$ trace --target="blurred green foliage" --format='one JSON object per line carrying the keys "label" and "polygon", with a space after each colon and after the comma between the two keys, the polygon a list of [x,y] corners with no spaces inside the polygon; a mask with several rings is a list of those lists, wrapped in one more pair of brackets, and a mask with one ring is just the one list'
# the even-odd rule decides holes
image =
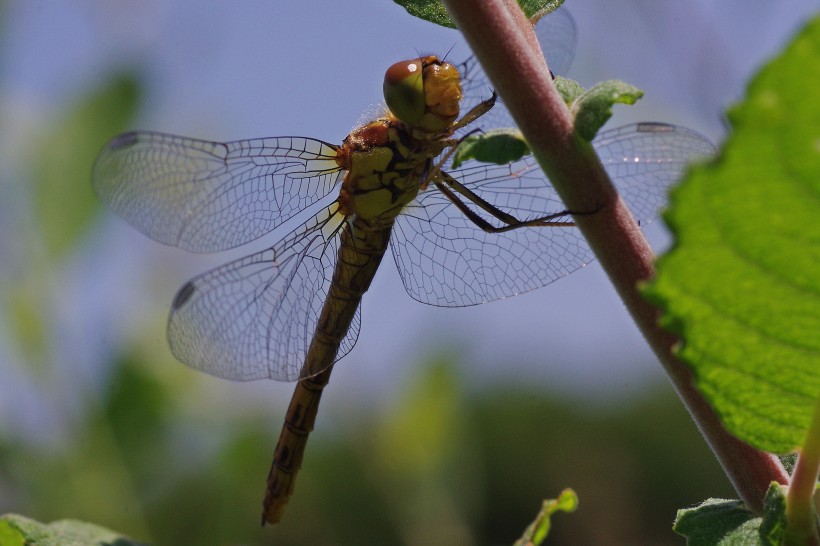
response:
{"label": "blurred green foliage", "polygon": [[6,484],[2,507],[46,521],[68,517],[91,521],[153,544],[262,544],[273,539],[276,544],[468,544],[511,543],[523,530],[544,498],[570,484],[582,499],[578,512],[555,523],[547,544],[669,544],[670,523],[678,507],[717,493],[732,494],[714,459],[670,391],[592,414],[582,409],[577,401],[561,400],[538,390],[512,386],[465,395],[452,358],[439,357],[422,366],[414,382],[386,410],[373,412],[354,407],[355,426],[332,438],[318,432],[311,440],[295,494],[283,522],[274,528],[260,528],[257,521],[266,470],[275,441],[273,416],[250,412],[208,428],[190,421],[175,400],[180,387],[155,377],[146,363],[132,356],[118,362],[101,404],[87,408],[88,420],[65,451],[55,453],[6,443],[0,466],[0,475]]}
{"label": "blurred green foliage", "polygon": [[[27,180],[23,182],[34,210],[19,215],[35,219],[12,234],[6,234],[24,253],[22,270],[17,278],[0,280],[4,315],[17,346],[31,368],[44,372],[49,366],[51,308],[60,286],[59,269],[64,259],[70,258],[70,251],[80,244],[90,223],[101,207],[90,186],[90,167],[105,141],[125,128],[135,114],[141,89],[135,77],[123,75],[114,78],[101,89],[94,89],[41,130],[41,137],[30,143],[32,161],[21,168]],[[0,173],[11,178],[11,172]]]}
{"label": "blurred green foliage", "polygon": [[43,140],[38,143],[35,155],[40,160],[33,166],[35,172],[33,180],[39,217],[48,221],[41,223],[47,252],[60,254],[73,246],[77,237],[83,233],[94,213],[101,205],[94,195],[89,182],[90,175],[89,168],[105,142],[112,136],[124,130],[134,114],[139,100],[140,91],[136,80],[130,76],[123,75],[112,79],[104,88],[93,91],[78,104],[74,105],[65,115],[56,121]]}

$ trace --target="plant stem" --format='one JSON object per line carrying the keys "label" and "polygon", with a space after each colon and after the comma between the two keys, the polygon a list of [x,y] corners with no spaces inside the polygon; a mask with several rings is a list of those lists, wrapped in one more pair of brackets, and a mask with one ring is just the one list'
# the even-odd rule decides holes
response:
{"label": "plant stem", "polygon": [[814,502],[814,496],[820,471],[820,398],[818,398],[810,427],[795,466],[786,497],[787,533],[787,544],[799,544],[816,545],[820,544],[820,538],[818,534],[816,509]]}
{"label": "plant stem", "polygon": [[638,284],[653,277],[654,253],[618,194],[590,144],[575,134],[571,115],[552,83],[531,25],[514,0],[444,0],[448,10],[485,70],[531,147],[535,156],[568,209],[576,211],[598,210],[595,214],[577,215],[575,220],[641,331],[664,367],[677,392],[741,498],[754,512],[761,513],[763,499],[770,482],[787,483],[789,475],[775,456],[756,450],[727,433],[711,407],[693,385],[691,370],[672,354],[678,339],[659,327],[657,310],[639,295]]}

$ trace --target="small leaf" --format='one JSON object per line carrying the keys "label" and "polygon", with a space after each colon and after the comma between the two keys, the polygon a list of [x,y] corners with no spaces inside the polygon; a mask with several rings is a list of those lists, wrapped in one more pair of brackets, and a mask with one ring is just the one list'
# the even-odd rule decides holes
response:
{"label": "small leaf", "polygon": [[758,529],[762,520],[747,509],[742,501],[736,500],[710,499],[695,507],[679,510],[673,527],[673,531],[687,538],[686,546],[751,546],[764,544],[759,539]]}
{"label": "small leaf", "polygon": [[481,134],[470,135],[461,142],[454,155],[452,168],[457,168],[464,162],[470,159],[474,159],[481,162],[498,164],[503,165],[522,158],[530,153],[530,148],[520,131],[513,129],[494,129]]}
{"label": "small leaf", "polygon": [[586,91],[577,81],[557,75],[554,80],[554,84],[559,93],[561,94],[564,101],[567,105],[571,104]]}
{"label": "small leaf", "polygon": [[12,514],[0,516],[0,545],[5,546],[23,545],[50,546],[104,546],[114,544],[118,546],[140,546],[136,542],[115,532],[93,524],[74,520],[61,520],[48,524],[44,524],[23,516]]}
{"label": "small leaf", "polygon": [[405,8],[407,12],[411,15],[442,26],[450,28],[457,28],[450,18],[445,6],[440,0],[393,0],[399,5]]}
{"label": "small leaf", "polygon": [[779,546],[783,544],[786,531],[786,506],[785,487],[773,482],[768,489],[765,497],[762,517],[756,516],[746,508],[743,502],[738,500],[709,499],[697,507],[679,510],[672,530],[687,538],[687,546]]}
{"label": "small leaf", "polygon": [[785,52],[761,71],[750,83],[746,100],[731,111],[732,131],[717,162],[692,170],[688,179],[673,192],[671,208],[665,217],[677,240],[673,249],[659,261],[657,278],[644,292],[664,310],[663,324],[684,340],[678,355],[694,369],[698,388],[708,398],[730,433],[762,450],[777,453],[791,452],[805,441],[820,388],[820,225],[818,217],[820,198],[820,101],[816,100],[816,74],[820,73],[820,17],[812,20]]}
{"label": "small leaf", "polygon": [[534,24],[542,17],[555,10],[563,4],[565,0],[518,0],[519,5],[529,20]]}
{"label": "small leaf", "polygon": [[578,498],[576,493],[571,489],[566,489],[562,491],[557,499],[553,499],[545,500],[539,513],[534,521],[529,525],[520,539],[516,541],[514,546],[539,546],[547,537],[551,527],[551,515],[559,511],[570,513],[576,511],[578,504]]}
{"label": "small leaf", "polygon": [[139,88],[135,79],[124,77],[113,80],[105,87],[98,90],[73,107],[40,144],[36,156],[39,162],[35,166],[34,180],[38,213],[49,252],[59,253],[69,247],[83,231],[87,222],[100,205],[91,188],[90,179],[93,162],[102,144],[115,134],[122,131],[134,114],[138,100]]}
{"label": "small leaf", "polygon": [[[449,16],[445,6],[441,0],[393,0],[399,5],[405,8],[410,15],[450,28],[457,28]],[[564,0],[519,0],[519,5],[529,19],[534,22],[546,14],[556,9],[562,4]]]}
{"label": "small leaf", "polygon": [[2,516],[0,519],[0,546],[26,546],[26,541],[24,535],[5,519],[9,516]]}
{"label": "small leaf", "polygon": [[785,487],[773,482],[769,488],[764,498],[764,513],[762,521],[760,525],[759,532],[761,543],[767,546],[778,546],[784,543],[786,532],[787,523]]}
{"label": "small leaf", "polygon": [[598,131],[612,115],[612,106],[617,103],[628,104],[633,104],[644,95],[640,89],[619,80],[609,80],[597,84],[581,95],[570,105],[570,109],[574,116],[575,131],[584,139],[590,141],[594,138]]}

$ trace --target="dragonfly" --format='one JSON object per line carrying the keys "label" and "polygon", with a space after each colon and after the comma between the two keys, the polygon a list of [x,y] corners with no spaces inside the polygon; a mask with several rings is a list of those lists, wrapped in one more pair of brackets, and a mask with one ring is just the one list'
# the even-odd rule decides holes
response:
{"label": "dragonfly", "polygon": [[[112,210],[152,239],[198,253],[212,253],[240,246],[275,231],[282,233],[270,247],[199,275],[182,286],[173,300],[166,333],[174,357],[196,369],[229,380],[247,381],[266,378],[297,383],[274,454],[263,505],[262,524],[278,522],[291,495],[323,391],[336,362],[352,350],[361,326],[361,301],[389,247],[406,290],[416,301],[439,306],[468,306],[508,297],[547,285],[595,259],[543,172],[529,155],[504,166],[470,161],[453,169],[452,156],[464,135],[476,130],[513,124],[474,57],[458,66],[432,55],[399,62],[387,69],[384,84],[386,108],[384,115],[353,130],[340,145],[306,137],[275,137],[216,142],[146,131],[127,132],[110,140],[95,161],[92,178],[96,193]],[[639,123],[600,133],[592,144],[636,218],[645,222],[656,216],[668,189],[691,160],[712,154],[713,148],[705,138],[685,128],[659,123]],[[559,74],[567,69],[574,49],[575,27],[571,17],[560,9],[539,22],[536,29],[553,70]]]}

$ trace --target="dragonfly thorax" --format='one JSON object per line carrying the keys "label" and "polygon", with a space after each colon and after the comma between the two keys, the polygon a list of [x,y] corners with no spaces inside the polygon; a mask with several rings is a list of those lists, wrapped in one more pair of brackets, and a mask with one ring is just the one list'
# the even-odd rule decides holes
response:
{"label": "dragonfly thorax", "polygon": [[401,61],[389,67],[386,72],[383,86],[385,98],[391,116],[412,128],[430,134],[440,133],[449,127],[459,115],[462,96],[461,79],[458,71],[455,66],[434,56],[428,56],[423,58]]}
{"label": "dragonfly thorax", "polygon": [[354,215],[379,227],[391,225],[403,207],[415,198],[432,161],[447,145],[446,141],[415,138],[406,125],[397,119],[388,117],[378,119],[354,130],[344,141],[336,159],[346,171],[339,198],[340,207],[345,214]]}

